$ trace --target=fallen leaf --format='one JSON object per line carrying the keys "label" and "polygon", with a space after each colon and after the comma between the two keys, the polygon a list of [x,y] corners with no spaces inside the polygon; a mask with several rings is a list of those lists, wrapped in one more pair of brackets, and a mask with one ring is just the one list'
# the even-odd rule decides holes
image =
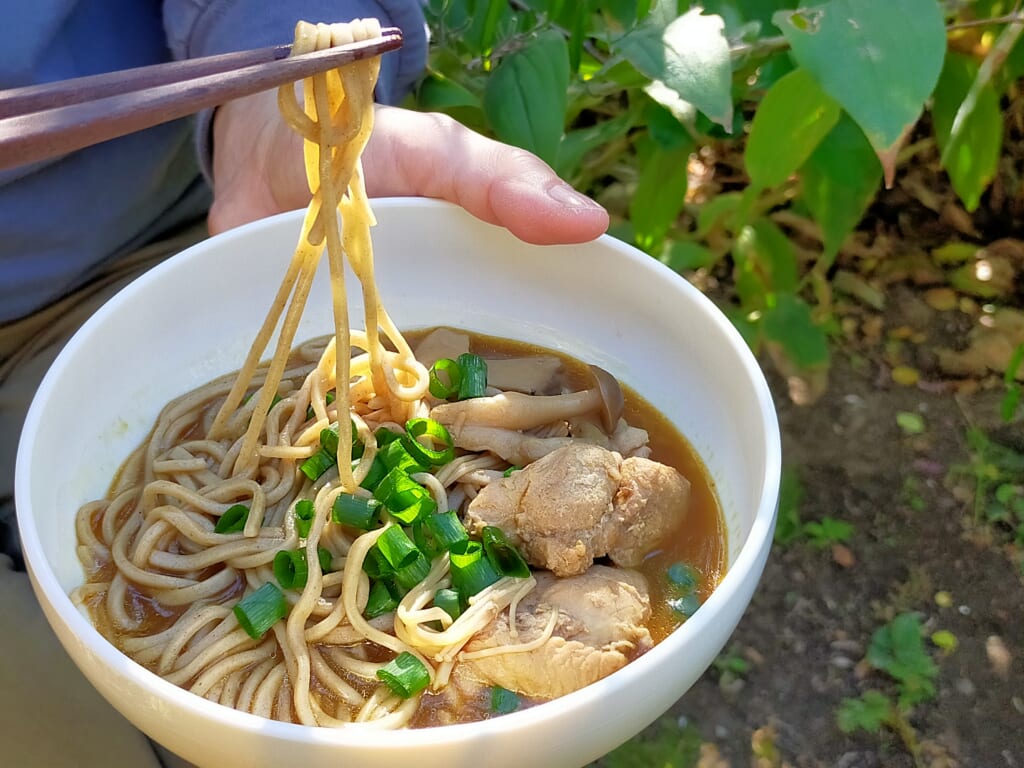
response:
{"label": "fallen leaf", "polygon": [[700,755],[697,762],[696,768],[731,768],[730,763],[724,758],[720,754],[715,744],[705,742],[701,744],[700,751]]}
{"label": "fallen leaf", "polygon": [[948,311],[955,310],[958,305],[958,294],[951,288],[944,287],[928,289],[924,294],[924,299],[927,304],[937,311]]}
{"label": "fallen leaf", "polygon": [[[1003,373],[1007,368],[1011,358],[1018,345],[1024,344],[1024,311],[1003,307],[992,314],[983,316],[984,322],[978,322],[968,335],[968,347],[962,351],[941,348],[937,350],[938,363],[945,373],[957,376],[984,376],[992,372]],[[1018,379],[1024,380],[1024,371],[1018,371]]]}
{"label": "fallen leaf", "polygon": [[1001,638],[995,634],[986,639],[986,654],[996,674],[1005,679],[1008,677],[1010,667],[1012,663],[1012,656]]}
{"label": "fallen leaf", "polygon": [[891,375],[894,382],[903,386],[915,386],[920,379],[920,372],[916,369],[909,366],[897,366],[892,371]]}
{"label": "fallen leaf", "polygon": [[832,552],[833,560],[840,566],[844,568],[850,568],[856,565],[856,558],[851,550],[844,545],[836,543],[832,545]]}
{"label": "fallen leaf", "polygon": [[950,284],[959,291],[982,298],[989,299],[1007,297],[1014,292],[1017,273],[1013,260],[1005,255],[984,249],[977,251],[975,260],[967,263],[953,271],[950,277]]}

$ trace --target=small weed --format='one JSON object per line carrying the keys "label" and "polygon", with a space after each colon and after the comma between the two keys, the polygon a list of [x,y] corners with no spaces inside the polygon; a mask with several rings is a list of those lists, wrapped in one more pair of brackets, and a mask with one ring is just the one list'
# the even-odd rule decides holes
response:
{"label": "small weed", "polygon": [[861,730],[878,734],[885,728],[894,732],[914,759],[916,765],[922,766],[921,750],[916,732],[909,720],[915,707],[934,698],[936,694],[934,681],[939,671],[924,645],[922,627],[916,615],[904,612],[873,634],[866,658],[871,667],[887,676],[891,683],[886,690],[867,690],[857,699],[845,699],[837,713],[838,726],[846,733]]}
{"label": "small weed", "polygon": [[811,546],[823,549],[833,544],[847,542],[855,529],[850,524],[827,516],[818,521],[802,522],[800,514],[800,508],[804,495],[804,488],[796,471],[791,468],[784,468],[782,475],[778,515],[774,537],[775,544],[787,545],[804,538]]}
{"label": "small weed", "polygon": [[697,763],[701,749],[701,738],[697,729],[691,725],[682,726],[668,718],[663,718],[655,725],[611,752],[594,765],[593,768],[663,768],[693,768]]}
{"label": "small weed", "polygon": [[906,411],[902,411],[896,414],[896,420],[897,424],[904,433],[908,435],[917,435],[925,432],[925,423],[922,417],[917,413]]}
{"label": "small weed", "polygon": [[843,543],[848,541],[854,530],[853,526],[849,523],[826,516],[817,522],[809,522],[803,525],[803,532],[808,538],[808,542],[815,548],[823,549],[837,543]]}
{"label": "small weed", "polygon": [[991,441],[982,430],[970,429],[967,434],[969,453],[969,462],[951,467],[950,480],[966,482],[973,485],[973,515],[976,524],[986,524],[1018,547],[1024,547],[1024,455],[1011,448]]}
{"label": "small weed", "polygon": [[751,664],[743,655],[739,646],[732,645],[718,656],[713,663],[713,668],[719,673],[719,687],[724,691],[734,690],[738,687],[743,685],[742,681],[750,670]]}

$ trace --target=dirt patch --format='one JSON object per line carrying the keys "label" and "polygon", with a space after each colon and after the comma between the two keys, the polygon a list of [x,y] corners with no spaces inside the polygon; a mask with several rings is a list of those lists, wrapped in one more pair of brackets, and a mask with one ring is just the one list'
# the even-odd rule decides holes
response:
{"label": "dirt patch", "polygon": [[[944,483],[949,466],[965,461],[963,396],[893,384],[882,366],[841,356],[834,363],[829,390],[815,405],[799,407],[789,403],[784,382],[771,380],[782,425],[785,463],[797,473],[805,494],[799,511],[804,522],[829,517],[850,523],[855,530],[847,545],[853,561],[802,541],[774,548],[755,598],[730,641],[729,654],[738,654],[750,664],[747,672],[725,685],[717,669],[710,670],[662,719],[693,725],[731,766],[750,766],[754,732],[771,725],[781,760],[794,766],[842,766],[852,768],[913,765],[912,759],[894,735],[843,734],[835,719],[842,700],[887,683],[862,662],[873,632],[898,612],[918,611],[927,631],[948,630],[958,638],[959,648],[945,656],[930,648],[940,668],[937,699],[918,707],[910,720],[922,744],[925,765],[1024,766],[1024,658],[1024,590],[1018,568],[998,549],[964,529],[965,508]],[[919,413],[927,427],[921,435],[907,436],[896,423],[899,412]],[[988,656],[991,643],[1002,643],[1013,659],[1003,671]],[[941,591],[952,597],[947,606],[935,601]]]}

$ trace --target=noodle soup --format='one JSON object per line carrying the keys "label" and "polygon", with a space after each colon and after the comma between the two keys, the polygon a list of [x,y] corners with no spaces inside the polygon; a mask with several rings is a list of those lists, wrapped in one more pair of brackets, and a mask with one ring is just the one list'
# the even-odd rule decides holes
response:
{"label": "noodle soup", "polygon": [[[331,363],[331,339],[317,339],[294,349],[267,416],[267,445],[256,469],[234,478],[230,471],[259,392],[265,365],[227,437],[214,441],[205,437],[235,377],[224,377],[169,404],[147,441],[125,464],[106,499],[83,506],[78,519],[79,551],[89,579],[75,594],[106,638],[139,663],[176,684],[225,705],[280,720],[325,725],[370,721],[381,727],[420,727],[478,720],[529,707],[605,676],[661,641],[705,601],[725,573],[726,543],[721,511],[706,470],[686,439],[638,394],[622,386],[622,407],[611,435],[602,432],[600,408],[554,417],[542,425],[512,432],[551,442],[545,455],[555,455],[570,442],[596,446],[628,435],[629,452],[674,468],[688,481],[685,514],[643,543],[643,557],[622,568],[598,545],[590,567],[556,578],[532,560],[529,578],[500,577],[461,601],[467,630],[448,644],[436,639],[460,623],[440,614],[438,594],[450,592],[454,582],[450,553],[425,557],[431,566],[414,585],[378,575],[364,542],[387,523],[425,550],[418,525],[451,509],[471,540],[479,540],[479,511],[487,485],[509,485],[520,468],[491,451],[456,448],[472,417],[460,412],[450,427],[455,445],[450,460],[411,474],[432,491],[433,509],[414,519],[379,504],[374,525],[366,528],[332,509],[305,531],[298,509],[304,500],[324,499],[338,479],[337,466],[319,467],[325,453],[320,434],[337,422],[337,412],[315,382]],[[593,385],[594,372],[584,363],[555,352],[502,339],[441,329],[406,334],[421,360],[450,385],[437,354],[476,354],[509,391],[491,384],[472,407],[516,397],[530,408],[577,407],[573,398]],[[235,606],[268,583],[284,598],[288,614],[305,598],[314,604],[297,634],[282,615],[255,638],[241,628]],[[597,638],[608,629],[588,626],[587,601],[618,598],[624,598],[623,613],[635,610],[637,626],[623,636]],[[430,683],[403,699],[379,675],[403,652],[423,659]],[[400,425],[381,418],[375,402],[352,400],[362,434],[377,433],[378,459],[384,430],[399,434]],[[566,674],[559,655],[568,647],[598,669],[595,676],[576,676],[539,691],[537,681]],[[281,562],[301,559],[313,535],[318,559],[302,585],[281,583]],[[473,401],[425,396],[423,413],[439,415]],[[537,545],[506,524],[506,537],[536,556]],[[373,607],[381,583],[397,604]],[[400,604],[409,612],[433,612],[412,623],[397,617]],[[229,509],[247,507],[246,520],[229,523]],[[484,662],[504,655],[509,659],[497,673]],[[522,636],[511,640],[500,631],[517,624]],[[531,610],[552,628],[533,628]],[[260,515],[260,526],[244,530],[252,514]],[[307,587],[313,570],[320,583],[314,592]],[[357,498],[374,499],[369,482]],[[575,593],[568,587],[588,578],[592,581]],[[303,707],[313,714],[314,723],[302,719]]]}

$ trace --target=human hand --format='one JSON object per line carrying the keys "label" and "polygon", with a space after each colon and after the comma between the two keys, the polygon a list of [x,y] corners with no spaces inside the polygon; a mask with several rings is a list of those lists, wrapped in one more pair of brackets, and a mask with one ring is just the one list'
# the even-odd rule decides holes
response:
{"label": "human hand", "polygon": [[[501,225],[525,241],[538,244],[575,243],[594,239],[606,230],[609,218],[604,209],[566,184],[541,160],[526,151],[485,138],[444,115],[377,106],[374,130],[362,160],[367,188],[370,197],[419,195],[454,202],[484,221]],[[265,93],[232,102],[218,109],[214,122],[214,202],[209,213],[209,229],[214,234],[265,216],[306,206],[309,196],[302,160],[302,140],[279,116],[275,93]]]}

